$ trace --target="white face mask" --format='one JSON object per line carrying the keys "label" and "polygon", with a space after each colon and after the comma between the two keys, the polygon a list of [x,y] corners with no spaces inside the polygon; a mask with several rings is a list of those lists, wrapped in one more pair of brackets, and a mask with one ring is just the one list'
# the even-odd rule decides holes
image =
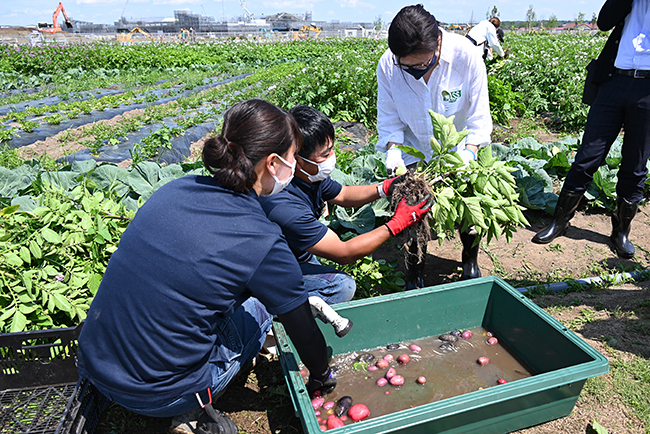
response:
{"label": "white face mask", "polygon": [[334,152],[331,157],[327,158],[324,162],[320,163],[316,163],[301,157],[305,161],[312,164],[316,165],[319,169],[317,174],[311,175],[301,168],[300,169],[308,178],[310,182],[315,182],[322,181],[328,178],[331,174],[336,165],[336,155]]}
{"label": "white face mask", "polygon": [[266,194],[262,194],[262,196],[270,196],[278,193],[284,189],[293,179],[295,173],[296,161],[292,164],[288,162],[279,155],[275,155],[286,165],[291,168],[291,175],[284,181],[279,180],[276,175],[271,174],[271,175],[275,182],[274,188],[270,193]]}

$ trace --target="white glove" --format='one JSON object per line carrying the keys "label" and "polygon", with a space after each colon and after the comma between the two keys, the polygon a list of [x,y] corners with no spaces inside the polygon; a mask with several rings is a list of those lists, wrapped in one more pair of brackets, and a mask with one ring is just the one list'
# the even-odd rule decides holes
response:
{"label": "white glove", "polygon": [[464,148],[459,151],[459,154],[462,159],[464,164],[464,168],[468,167],[470,161],[476,160],[477,156],[476,155],[472,150],[465,148]]}
{"label": "white glove", "polygon": [[401,150],[394,147],[389,149],[386,153],[386,168],[390,176],[398,167],[402,166],[406,167],[403,159]]}

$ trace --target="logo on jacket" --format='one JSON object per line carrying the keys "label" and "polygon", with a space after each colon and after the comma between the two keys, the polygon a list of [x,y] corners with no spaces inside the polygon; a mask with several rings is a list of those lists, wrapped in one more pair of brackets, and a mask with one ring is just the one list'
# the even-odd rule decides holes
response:
{"label": "logo on jacket", "polygon": [[443,90],[442,93],[443,101],[449,103],[454,103],[458,101],[459,98],[460,100],[461,94],[461,90],[455,90],[450,92],[446,90]]}

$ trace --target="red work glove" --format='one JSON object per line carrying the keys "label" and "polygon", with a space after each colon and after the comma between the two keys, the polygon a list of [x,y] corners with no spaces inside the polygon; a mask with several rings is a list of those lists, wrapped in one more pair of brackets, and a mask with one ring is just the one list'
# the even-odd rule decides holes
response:
{"label": "red work glove", "polygon": [[423,201],[415,205],[408,205],[405,197],[401,200],[396,209],[393,217],[386,225],[393,236],[398,234],[405,229],[420,221],[424,215],[428,212],[432,205],[432,201],[430,196],[427,196]]}
{"label": "red work glove", "polygon": [[378,185],[378,190],[380,197],[385,198],[392,195],[396,187],[400,184],[406,181],[406,177],[403,175],[398,176],[384,180],[381,184]]}

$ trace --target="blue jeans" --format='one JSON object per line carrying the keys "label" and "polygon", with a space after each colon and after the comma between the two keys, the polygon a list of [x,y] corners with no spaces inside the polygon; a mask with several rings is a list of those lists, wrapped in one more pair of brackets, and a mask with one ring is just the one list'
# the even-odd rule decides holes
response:
{"label": "blue jeans", "polygon": [[317,296],[321,298],[330,305],[349,301],[353,298],[356,288],[356,284],[353,278],[344,272],[328,267],[321,265],[316,257],[312,255],[307,262],[300,263],[300,267],[302,271],[304,284],[310,296]]}
{"label": "blue jeans", "polygon": [[[271,330],[272,318],[263,305],[256,298],[248,298],[235,312],[231,317],[218,320],[217,328],[220,332],[216,343],[219,352],[227,362],[210,363],[212,378],[212,384],[211,389],[213,401],[217,399],[244,365],[255,357],[262,347],[267,333]],[[170,401],[145,404],[139,401],[132,402],[126,401],[118,402],[122,407],[139,414],[152,417],[170,417],[180,415],[199,407],[199,402],[193,392]],[[204,404],[210,401],[206,390],[197,390]]]}

